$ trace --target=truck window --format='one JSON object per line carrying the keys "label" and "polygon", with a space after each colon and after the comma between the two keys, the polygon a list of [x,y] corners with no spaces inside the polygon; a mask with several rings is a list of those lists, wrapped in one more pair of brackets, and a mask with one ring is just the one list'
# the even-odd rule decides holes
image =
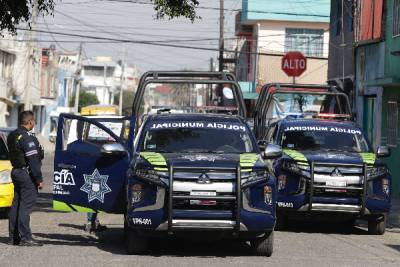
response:
{"label": "truck window", "polygon": [[266,117],[270,119],[274,118],[279,119],[290,117],[298,118],[301,117],[314,116],[321,113],[340,114],[350,114],[350,111],[348,110],[346,98],[342,95],[330,95],[306,93],[274,93],[272,99],[272,101],[268,108]]}
{"label": "truck window", "polygon": [[147,130],[144,140],[141,146],[141,151],[150,151],[166,153],[236,153],[255,152],[251,138],[247,131],[236,131],[217,129],[187,128],[180,128],[176,129]]}
{"label": "truck window", "polygon": [[299,150],[334,150],[339,151],[358,152],[370,152],[368,144],[362,134],[347,133],[343,133],[324,131],[284,131],[282,138],[282,147],[285,148]]}

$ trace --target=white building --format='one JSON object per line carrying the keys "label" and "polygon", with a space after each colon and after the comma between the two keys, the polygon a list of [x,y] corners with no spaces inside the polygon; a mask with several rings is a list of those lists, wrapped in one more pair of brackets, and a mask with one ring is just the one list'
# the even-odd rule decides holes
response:
{"label": "white building", "polygon": [[40,68],[41,64],[40,55],[40,48],[34,46],[30,47],[26,42],[22,42],[10,35],[3,32],[4,37],[0,39],[0,127],[16,127],[18,124],[18,113],[25,109],[32,109],[35,113],[36,117],[40,119],[42,113],[42,109],[40,95]]}
{"label": "white building", "polygon": [[96,95],[98,99],[100,104],[108,105],[113,103],[113,97],[116,92],[116,88],[120,85],[120,77],[115,76],[115,71],[117,64],[113,61],[111,57],[97,57],[93,60],[84,60],[82,64],[82,90],[92,93]]}

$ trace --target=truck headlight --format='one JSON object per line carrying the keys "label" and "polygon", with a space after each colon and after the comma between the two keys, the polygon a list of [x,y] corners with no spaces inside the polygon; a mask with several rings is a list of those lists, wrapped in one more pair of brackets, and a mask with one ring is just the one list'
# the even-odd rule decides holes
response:
{"label": "truck headlight", "polygon": [[0,184],[5,184],[12,183],[11,175],[11,171],[7,170],[3,171],[1,171],[0,174]]}
{"label": "truck headlight", "polygon": [[387,173],[387,168],[384,166],[378,166],[376,167],[371,167],[367,168],[367,175],[370,179],[371,178],[377,177],[388,174]]}
{"label": "truck headlight", "polygon": [[135,172],[135,174],[137,177],[145,180],[158,181],[160,180],[160,177],[156,171],[148,169],[137,169]]}
{"label": "truck headlight", "polygon": [[282,169],[283,169],[289,172],[300,175],[308,177],[310,176],[310,166],[305,164],[298,164],[297,162],[291,161],[284,161],[282,164]]}
{"label": "truck headlight", "polygon": [[264,170],[260,170],[262,171],[254,171],[247,173],[243,173],[241,177],[242,179],[242,185],[243,187],[247,187],[254,184],[267,179],[268,177],[268,172]]}

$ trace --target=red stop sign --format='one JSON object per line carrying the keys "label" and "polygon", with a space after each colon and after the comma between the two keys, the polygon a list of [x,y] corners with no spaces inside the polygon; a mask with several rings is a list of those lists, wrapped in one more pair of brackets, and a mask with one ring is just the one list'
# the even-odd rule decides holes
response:
{"label": "red stop sign", "polygon": [[282,59],[282,63],[281,67],[282,69],[288,76],[293,77],[297,77],[304,73],[307,67],[307,60],[305,56],[300,52],[296,51],[292,51],[294,52],[289,52],[284,55]]}

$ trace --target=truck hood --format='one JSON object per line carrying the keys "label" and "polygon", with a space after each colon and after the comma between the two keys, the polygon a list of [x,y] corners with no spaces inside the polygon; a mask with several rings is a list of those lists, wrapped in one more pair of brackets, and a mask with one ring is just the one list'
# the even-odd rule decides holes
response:
{"label": "truck hood", "polygon": [[156,168],[168,168],[172,163],[174,166],[187,167],[193,166],[198,167],[203,167],[236,168],[240,163],[241,169],[250,168],[265,167],[264,163],[259,155],[255,153],[231,154],[200,153],[163,153],[145,152],[141,152],[138,161],[138,163],[153,165]]}
{"label": "truck hood", "polygon": [[310,161],[327,163],[350,164],[361,164],[365,163],[370,164],[374,164],[376,160],[375,153],[362,153],[342,151],[320,150],[312,150],[296,151],[293,154],[293,150],[288,150],[284,149],[284,158],[290,159],[289,158],[293,159],[297,161],[304,161],[304,159],[310,162]]}

